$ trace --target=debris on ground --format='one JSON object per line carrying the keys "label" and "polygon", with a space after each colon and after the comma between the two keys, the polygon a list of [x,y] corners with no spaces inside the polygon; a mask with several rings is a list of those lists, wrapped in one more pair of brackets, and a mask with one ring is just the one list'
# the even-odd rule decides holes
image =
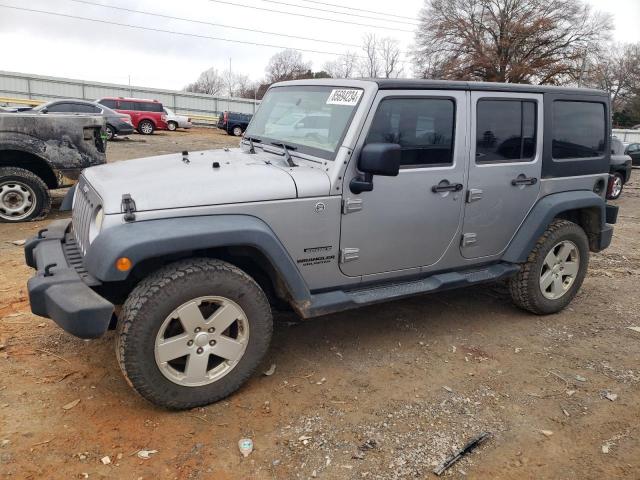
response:
{"label": "debris on ground", "polygon": [[73,408],[79,404],[81,400],[79,398],[77,399],[72,401],[68,403],[63,406],[62,407],[63,410],[69,410]]}
{"label": "debris on ground", "polygon": [[145,460],[149,459],[151,455],[152,455],[158,452],[157,450],[139,450],[137,453],[138,458]]}
{"label": "debris on ground", "polygon": [[577,381],[582,382],[586,382],[587,380],[586,378],[580,375],[576,375],[575,378]]}
{"label": "debris on ground", "polygon": [[450,388],[451,387],[446,386],[441,387],[448,392],[450,393],[454,391]]}
{"label": "debris on ground", "polygon": [[614,401],[618,398],[618,395],[615,393],[610,392],[606,390],[605,390],[601,392],[601,396],[603,399],[607,399],[613,402]]}
{"label": "debris on ground", "polygon": [[101,458],[101,460],[102,464],[107,465],[111,464],[111,460],[109,456],[105,456]]}
{"label": "debris on ground", "polygon": [[440,465],[433,470],[434,473],[439,476],[465,455],[469,453],[491,436],[491,432],[483,432],[477,436],[472,439],[459,450],[450,456],[445,459]]}
{"label": "debris on ground", "polygon": [[378,442],[374,439],[368,439],[358,448],[362,451],[372,450],[378,447]]}
{"label": "debris on ground", "polygon": [[553,435],[553,431],[549,430],[539,430],[541,434],[542,434],[547,437],[549,437]]}
{"label": "debris on ground", "polygon": [[638,333],[640,333],[640,327],[636,326],[628,326],[627,328]]}
{"label": "debris on ground", "polygon": [[10,243],[16,246],[24,246],[26,242],[26,240],[22,239],[21,240],[17,240],[9,242],[7,243]]}
{"label": "debris on ground", "polygon": [[238,441],[238,445],[241,455],[245,458],[249,456],[252,453],[254,446],[252,439],[247,438],[243,438]]}
{"label": "debris on ground", "polygon": [[263,375],[267,376],[271,376],[275,373],[276,369],[276,365],[274,362],[267,370],[263,372]]}

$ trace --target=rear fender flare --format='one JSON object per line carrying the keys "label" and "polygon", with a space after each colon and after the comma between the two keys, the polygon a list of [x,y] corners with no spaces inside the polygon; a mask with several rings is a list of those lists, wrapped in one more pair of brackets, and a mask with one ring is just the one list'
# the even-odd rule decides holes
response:
{"label": "rear fender flare", "polygon": [[596,208],[600,211],[599,226],[600,231],[604,229],[606,215],[605,211],[606,203],[600,196],[590,191],[569,191],[548,195],[539,200],[529,213],[527,217],[520,227],[503,256],[502,260],[515,263],[521,263],[525,262],[536,243],[553,220],[565,212]]}

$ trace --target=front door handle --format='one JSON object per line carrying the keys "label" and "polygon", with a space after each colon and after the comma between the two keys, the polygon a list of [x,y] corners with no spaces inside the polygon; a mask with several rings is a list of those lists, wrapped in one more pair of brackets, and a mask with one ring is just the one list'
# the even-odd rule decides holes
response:
{"label": "front door handle", "polygon": [[513,186],[528,185],[534,185],[537,183],[538,179],[535,177],[527,177],[523,174],[521,174],[515,179],[511,180],[511,185]]}
{"label": "front door handle", "polygon": [[441,180],[438,185],[434,185],[431,189],[433,193],[453,192],[457,192],[463,190],[463,184],[457,183],[449,183],[448,180]]}

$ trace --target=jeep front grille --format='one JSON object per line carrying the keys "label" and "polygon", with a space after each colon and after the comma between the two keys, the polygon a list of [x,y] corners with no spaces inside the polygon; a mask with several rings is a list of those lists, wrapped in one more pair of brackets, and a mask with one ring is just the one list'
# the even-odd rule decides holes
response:
{"label": "jeep front grille", "polygon": [[72,218],[73,233],[78,247],[83,256],[85,255],[90,242],[90,230],[94,212],[97,206],[101,204],[98,196],[82,177],[81,178],[76,188]]}

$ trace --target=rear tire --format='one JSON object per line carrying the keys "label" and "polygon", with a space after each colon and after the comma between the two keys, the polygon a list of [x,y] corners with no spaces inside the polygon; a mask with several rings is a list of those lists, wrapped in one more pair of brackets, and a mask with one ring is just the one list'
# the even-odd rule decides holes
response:
{"label": "rear tire", "polygon": [[242,127],[238,126],[234,126],[232,130],[232,134],[235,136],[242,136],[243,132],[243,131]]}
{"label": "rear tire", "polygon": [[106,136],[107,140],[111,141],[115,136],[115,132],[112,126],[110,125],[106,125],[105,132],[106,130]]}
{"label": "rear tire", "polygon": [[272,332],[272,316],[267,297],[255,281],[243,271],[228,263],[214,259],[202,258],[180,261],[166,266],[149,276],[136,287],[125,302],[118,324],[116,352],[122,372],[135,390],[152,403],[171,409],[187,409],[212,403],[232,394],[249,378],[268,350]]}
{"label": "rear tire", "polygon": [[527,259],[516,276],[512,277],[509,282],[509,287],[512,299],[517,306],[535,314],[542,315],[555,313],[565,308],[574,298],[582,284],[587,272],[589,260],[589,245],[587,236],[582,228],[576,224],[567,220],[555,219],[540,238]]}
{"label": "rear tire", "polygon": [[47,216],[51,208],[51,200],[48,188],[42,179],[29,170],[16,167],[0,167],[0,223],[14,223],[39,220]]}
{"label": "rear tire", "polygon": [[619,198],[622,192],[624,184],[624,177],[619,173],[617,172],[613,174],[613,179],[611,180],[613,183],[611,189],[611,193],[607,195],[607,199],[615,200]]}
{"label": "rear tire", "polygon": [[150,135],[154,133],[155,129],[155,125],[149,120],[142,120],[138,125],[138,132],[144,135]]}

